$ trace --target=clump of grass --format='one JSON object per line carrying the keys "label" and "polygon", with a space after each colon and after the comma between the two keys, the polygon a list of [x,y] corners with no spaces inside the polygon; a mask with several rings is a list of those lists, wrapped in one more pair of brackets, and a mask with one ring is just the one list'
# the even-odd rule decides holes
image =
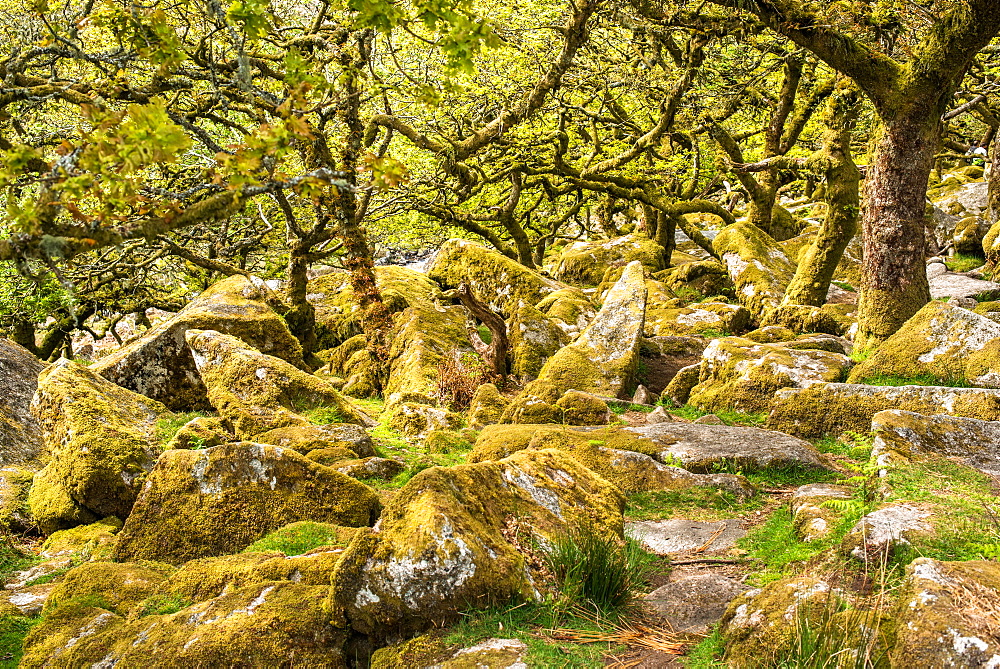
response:
{"label": "clump of grass", "polygon": [[723,669],[727,666],[722,660],[725,650],[724,640],[717,628],[713,628],[712,632],[701,641],[690,649],[686,658],[687,669]]}
{"label": "clump of grass", "polygon": [[304,411],[303,414],[313,425],[324,425],[344,422],[344,416],[337,407],[330,406],[320,406]]}
{"label": "clump of grass", "polygon": [[799,464],[790,464],[783,466],[773,466],[765,468],[748,467],[744,463],[737,460],[723,459],[713,465],[712,470],[717,473],[725,473],[744,475],[754,486],[776,488],[794,486],[799,486],[811,483],[829,482],[837,479],[839,475],[826,469],[806,466]]}
{"label": "clump of grass", "polygon": [[143,602],[138,614],[140,618],[150,615],[166,615],[175,613],[191,605],[191,601],[178,595],[159,593],[148,598]]}
{"label": "clump of grass", "polygon": [[757,427],[766,423],[768,415],[766,412],[756,413],[748,413],[730,409],[722,409],[714,411],[706,411],[690,405],[686,405],[682,407],[671,407],[663,403],[668,400],[661,399],[661,403],[669,413],[675,416],[689,420],[694,420],[710,414],[715,415],[728,425],[737,425]]}
{"label": "clump of grass", "polygon": [[930,374],[921,374],[907,377],[903,376],[881,374],[877,374],[863,379],[859,382],[865,384],[875,386],[890,386],[895,387],[907,385],[930,386],[961,387],[970,387],[969,383],[964,379],[938,377]]}
{"label": "clump of grass", "polygon": [[289,556],[301,555],[315,548],[322,546],[345,546],[353,533],[351,530],[330,524],[308,521],[302,521],[292,523],[270,533],[244,549],[244,553],[279,551]]}
{"label": "clump of grass", "polygon": [[985,263],[983,258],[972,255],[958,253],[945,261],[945,264],[950,271],[959,273],[966,272],[982,267]]}
{"label": "clump of grass", "polygon": [[15,669],[18,665],[23,654],[23,641],[32,628],[40,622],[41,618],[29,618],[12,614],[0,614],[0,669]]}
{"label": "clump of grass", "polygon": [[621,540],[601,533],[591,526],[583,525],[554,539],[545,556],[546,565],[553,574],[564,597],[570,602],[589,604],[605,615],[618,615],[632,602],[634,596],[645,583],[645,577],[653,558],[642,549],[640,542],[630,539]]}
{"label": "clump of grass", "polygon": [[191,412],[175,413],[168,417],[162,418],[157,421],[156,428],[156,435],[159,442],[165,444],[171,440],[183,426],[192,420],[199,418],[206,417],[207,413],[196,411]]}

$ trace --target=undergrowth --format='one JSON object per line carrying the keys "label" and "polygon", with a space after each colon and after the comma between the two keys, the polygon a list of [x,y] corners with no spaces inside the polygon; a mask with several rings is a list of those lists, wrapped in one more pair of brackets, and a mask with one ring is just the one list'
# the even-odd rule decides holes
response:
{"label": "undergrowth", "polygon": [[192,420],[199,418],[206,417],[208,414],[198,411],[176,413],[164,418],[159,419],[156,424],[156,435],[157,439],[161,444],[165,444],[170,441],[183,426]]}
{"label": "undergrowth", "polygon": [[695,420],[704,416],[712,414],[721,419],[725,424],[758,427],[765,424],[768,416],[767,412],[755,413],[749,413],[728,409],[723,409],[715,411],[706,411],[690,405],[686,405],[682,407],[671,407],[664,405],[668,413],[687,420]]}

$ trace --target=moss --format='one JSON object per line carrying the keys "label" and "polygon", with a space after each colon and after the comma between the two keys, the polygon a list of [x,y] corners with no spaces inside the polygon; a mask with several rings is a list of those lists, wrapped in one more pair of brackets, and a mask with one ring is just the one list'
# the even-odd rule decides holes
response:
{"label": "moss", "polygon": [[783,305],[767,313],[761,320],[761,324],[783,326],[797,333],[823,333],[835,335],[842,335],[848,332],[856,320],[853,306],[840,304],[826,304],[820,307],[805,305]]}
{"label": "moss", "polygon": [[684,367],[678,371],[665,388],[661,397],[661,403],[669,407],[671,403],[675,406],[681,407],[688,404],[692,389],[698,384],[700,377],[700,363]]}
{"label": "moss", "polygon": [[117,534],[122,527],[122,521],[114,517],[110,517],[94,523],[56,532],[50,535],[42,545],[41,549],[43,554],[50,555],[56,555],[74,553],[86,555],[94,559],[108,559]]}
{"label": "moss", "polygon": [[471,426],[480,428],[487,425],[499,423],[509,403],[507,399],[501,395],[497,387],[493,384],[484,384],[478,387],[471,400],[467,416],[467,420]]}
{"label": "moss", "polygon": [[[61,487],[77,505],[93,516],[127,516],[148,472],[162,449],[156,437],[156,422],[169,413],[162,404],[120,387],[98,376],[87,367],[62,359],[40,375],[34,410],[45,433],[51,459],[41,480]],[[45,493],[29,497],[33,515],[47,528],[67,526],[80,521],[81,511],[73,511],[65,501],[58,503],[59,493],[50,485]]]}
{"label": "moss", "polygon": [[89,596],[101,596],[107,604],[104,608],[120,615],[125,615],[132,607],[159,591],[163,583],[176,568],[169,565],[153,562],[131,563],[89,562],[72,569],[63,576],[52,591],[45,605],[46,610],[51,611],[67,601]]}
{"label": "moss", "polygon": [[557,262],[555,273],[558,280],[581,285],[594,285],[603,282],[609,271],[619,270],[633,261],[639,261],[647,272],[651,273],[663,270],[664,248],[643,234],[639,233],[609,240],[586,241],[573,243],[564,248]]}
{"label": "moss", "polygon": [[441,662],[450,658],[454,651],[443,640],[443,636],[441,632],[422,635],[398,644],[390,646],[377,650],[372,657],[370,664],[370,669],[410,669],[414,667],[423,667],[442,664]]}
{"label": "moss", "polygon": [[197,373],[195,362],[184,340],[184,333],[190,329],[214,330],[234,336],[267,354],[281,359],[304,370],[301,346],[280,315],[286,308],[260,278],[236,275],[219,281],[190,303],[178,314],[157,324],[136,340],[98,362],[93,368],[96,373],[126,388],[163,402],[174,410],[209,409],[205,388]]}
{"label": "moss", "polygon": [[646,337],[661,336],[687,336],[713,332],[739,332],[746,329],[750,321],[750,313],[741,306],[712,302],[677,308],[659,308],[651,304],[647,312],[644,327],[644,333]]}
{"label": "moss", "polygon": [[607,402],[596,396],[573,390],[569,390],[556,402],[556,406],[563,410],[563,422],[569,425],[606,425],[611,417]]}
{"label": "moss", "polygon": [[328,546],[345,547],[357,531],[357,528],[309,521],[299,521],[285,526],[274,531],[245,548],[242,552],[268,552],[279,551],[289,556],[301,555],[320,546]]}
{"label": "moss", "polygon": [[234,337],[216,332],[191,329],[185,335],[195,357],[199,372],[207,386],[209,399],[223,417],[232,424],[238,437],[246,438],[280,427],[308,425],[309,421],[295,412],[323,406],[334,407],[345,422],[365,424],[371,421],[334,388],[319,378],[298,369],[286,362],[255,350]]}
{"label": "moss", "polygon": [[508,322],[509,353],[512,363],[509,372],[518,378],[536,378],[544,364],[552,355],[568,342],[569,338],[562,328],[533,306],[520,303],[514,315]]}
{"label": "moss", "polygon": [[348,448],[342,447],[337,447],[333,448],[321,448],[312,450],[307,453],[306,457],[313,461],[326,466],[346,460],[357,459],[357,454]]}
{"label": "moss", "polygon": [[348,449],[353,453],[352,457],[371,457],[376,455],[374,444],[364,428],[357,425],[331,423],[322,425],[296,426],[277,428],[256,436],[253,440],[258,443],[271,444],[306,454],[318,449]]}
{"label": "moss", "polygon": [[56,659],[64,666],[90,666],[104,659],[107,649],[106,634],[118,630],[124,623],[123,618],[101,607],[104,602],[88,598],[82,598],[64,604],[48,614],[24,639],[24,654],[20,667],[41,667],[50,665]]}
{"label": "moss", "polygon": [[168,451],[160,459],[148,480],[148,485],[119,536],[114,556],[118,560],[151,559],[177,564],[193,558],[230,553],[240,550],[272,531],[294,521],[309,520],[351,526],[369,525],[377,518],[380,507],[376,494],[368,487],[345,475],[318,464],[292,451],[266,445],[237,443],[200,451]]}
{"label": "moss", "polygon": [[785,290],[794,272],[794,266],[774,240],[763,231],[748,222],[739,222],[723,229],[713,241],[713,246],[726,264],[735,285],[740,303],[748,309],[754,318],[759,318],[779,306]]}
{"label": "moss", "polygon": [[34,525],[28,502],[28,496],[34,476],[33,472],[15,467],[0,468],[0,532],[24,532]]}
{"label": "moss", "polygon": [[388,424],[391,429],[405,435],[414,436],[425,436],[431,431],[438,429],[455,429],[461,427],[463,421],[461,415],[441,408],[409,402],[403,402],[389,410]]}
{"label": "moss", "polygon": [[520,527],[542,539],[586,521],[606,532],[621,536],[624,499],[611,485],[558,450],[522,452],[500,461],[426,469],[410,480],[385,509],[377,532],[359,531],[345,553],[333,578],[332,605],[344,608],[353,628],[361,633],[379,636],[420,632],[434,624],[452,620],[460,609],[533,596],[524,554],[512,544],[511,522],[516,518]]}
{"label": "moss", "polygon": [[165,449],[193,449],[208,448],[222,444],[235,439],[234,435],[225,427],[224,423],[221,418],[199,416],[183,423],[166,443]]}
{"label": "moss", "polygon": [[420,307],[410,307],[398,315],[391,334],[389,356],[390,375],[384,390],[385,397],[390,400],[397,395],[414,394],[434,395],[437,390],[438,368],[444,356],[456,351],[471,351],[472,347],[469,341],[466,310],[460,306],[447,306],[434,304]]}
{"label": "moss", "polygon": [[734,285],[726,267],[722,264],[713,260],[700,261],[696,260],[680,264],[677,259],[672,259],[672,264],[676,266],[657,273],[653,276],[674,293],[690,291],[703,295],[723,295],[735,298]]}
{"label": "moss", "polygon": [[573,335],[582,331],[595,316],[596,310],[594,303],[579,288],[562,288],[549,294],[534,306],[548,318],[557,323],[562,330],[568,334]]}
{"label": "moss", "polygon": [[796,339],[796,332],[787,327],[779,325],[769,325],[742,335],[743,338],[752,341],[763,344],[777,343],[790,341]]}
{"label": "moss", "polygon": [[20,614],[14,606],[12,611],[0,611],[0,649],[4,649],[5,655],[0,656],[0,667],[12,669],[17,666],[22,655],[23,640],[34,626],[38,623],[38,619],[31,619]]}
{"label": "moss", "polygon": [[30,512],[42,533],[51,534],[59,530],[94,522],[99,517],[77,503],[71,496],[52,466],[46,466],[34,476],[27,500]]}
{"label": "moss", "polygon": [[316,354],[318,357],[326,362],[329,373],[346,379],[353,371],[362,357],[354,358],[359,352],[366,351],[367,341],[364,334],[358,334],[348,339],[336,347]]}
{"label": "moss", "polygon": [[432,430],[427,436],[424,441],[425,447],[429,453],[436,454],[452,454],[465,452],[471,450],[472,446],[470,439],[470,435],[466,431],[442,430]]}

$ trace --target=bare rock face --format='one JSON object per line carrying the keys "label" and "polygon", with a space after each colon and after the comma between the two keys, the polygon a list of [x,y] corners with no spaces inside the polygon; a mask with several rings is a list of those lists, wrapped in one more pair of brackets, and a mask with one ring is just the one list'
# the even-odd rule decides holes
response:
{"label": "bare rock face", "polygon": [[722,552],[734,547],[736,541],[747,534],[741,527],[740,519],[723,520],[715,522],[695,521],[684,519],[668,519],[666,520],[629,522],[626,527],[627,535],[642,543],[644,548],[650,552],[661,555],[696,552],[710,554]]}
{"label": "bare rock face", "polygon": [[42,449],[42,434],[36,419],[29,411],[29,405],[37,387],[38,376],[46,368],[45,364],[38,360],[26,349],[4,338],[0,338],[0,466],[24,463],[34,460]]}
{"label": "bare rock face", "polygon": [[943,415],[926,415],[900,410],[888,410],[877,413],[872,420],[872,431],[876,434],[873,453],[881,465],[886,465],[895,460],[922,459],[937,455],[962,458],[966,464],[992,474],[1000,474],[1000,422]]}
{"label": "bare rock face", "polygon": [[234,336],[266,354],[280,358],[294,366],[304,369],[301,346],[281,317],[269,303],[276,304],[275,299],[263,281],[255,277],[233,276],[216,283],[174,316],[158,324],[120,350],[102,359],[92,367],[96,373],[125,388],[162,402],[173,410],[209,409],[205,388],[185,340],[185,334],[190,329],[213,330]]}
{"label": "bare rock face", "polygon": [[269,532],[296,521],[309,520],[354,527],[369,525],[377,518],[381,506],[374,492],[362,483],[289,450],[274,446],[242,442],[228,444],[198,451],[178,450],[165,452],[157,463],[119,536],[114,555],[118,561],[153,560],[179,564],[191,559],[238,552]]}
{"label": "bare rock face", "polygon": [[919,557],[906,568],[907,577],[903,584],[895,618],[896,642],[892,654],[893,666],[960,667],[982,668],[1000,666],[1000,635],[997,631],[996,618],[1000,605],[1000,564],[985,561],[949,562]]}
{"label": "bare rock face", "polygon": [[710,626],[721,618],[732,599],[750,588],[738,581],[724,576],[713,574],[691,574],[678,577],[645,596],[645,600],[661,615],[667,619],[674,631],[704,634],[708,632]]}
{"label": "bare rock face", "polygon": [[333,577],[332,606],[343,608],[352,627],[361,633],[383,637],[418,632],[438,623],[454,619],[457,611],[491,602],[509,601],[511,597],[535,598],[531,568],[517,542],[520,528],[526,542],[531,535],[545,540],[587,521],[610,535],[621,535],[624,498],[613,486],[559,450],[520,452],[504,460],[424,470],[410,481],[388,505],[375,529],[360,531],[349,544]]}
{"label": "bare rock face", "polygon": [[893,549],[897,545],[911,543],[918,535],[927,535],[933,533],[933,526],[927,521],[932,514],[927,510],[908,504],[890,504],[867,514],[855,525],[842,542],[843,552],[862,562],[879,564]]}

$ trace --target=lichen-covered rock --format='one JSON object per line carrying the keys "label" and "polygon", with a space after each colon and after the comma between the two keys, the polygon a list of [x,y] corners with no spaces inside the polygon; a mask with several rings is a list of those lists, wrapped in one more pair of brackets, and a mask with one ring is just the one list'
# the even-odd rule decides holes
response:
{"label": "lichen-covered rock", "polygon": [[176,613],[147,616],[128,621],[115,612],[81,603],[70,603],[54,610],[26,638],[22,667],[55,666],[161,667],[180,666],[309,666],[339,668],[348,666],[342,654],[346,631],[342,617],[323,608],[328,587],[285,582],[271,582],[238,589],[211,600],[189,606]]}
{"label": "lichen-covered rock", "polygon": [[593,395],[574,390],[569,390],[556,402],[556,406],[563,410],[563,422],[568,425],[606,425],[610,419],[611,413],[606,401]]}
{"label": "lichen-covered rock", "polygon": [[450,239],[441,248],[426,275],[446,289],[453,289],[464,283],[469,286],[474,294],[494,311],[499,313],[505,318],[510,318],[520,302],[536,306],[545,297],[564,287],[561,283],[546,277],[495,251],[462,239]]}
{"label": "lichen-covered rock", "polygon": [[509,601],[513,597],[533,599],[536,595],[528,565],[522,552],[510,542],[510,524],[516,518],[521,528],[544,540],[587,521],[605,533],[621,535],[624,498],[607,482],[559,450],[520,452],[502,461],[426,469],[413,478],[386,507],[376,530],[359,532],[346,551],[333,578],[332,602],[345,610],[352,627],[363,634],[385,637],[422,631],[433,624],[451,619],[462,609]]}
{"label": "lichen-covered rock", "polygon": [[131,561],[145,559],[178,564],[190,559],[236,552],[273,530],[298,520],[311,520],[349,526],[369,525],[378,517],[380,505],[374,491],[354,479],[316,463],[293,451],[274,446],[249,443],[232,443],[200,451],[166,451],[150,474],[144,489],[118,538],[115,554],[116,560]]}
{"label": "lichen-covered rock", "polygon": [[1000,635],[996,627],[997,614],[1000,609],[1000,565],[992,561],[946,562],[927,558],[918,558],[908,566],[895,613],[896,631],[892,658],[894,667],[973,667],[984,668],[1000,666]]}
{"label": "lichen-covered rock", "polygon": [[217,417],[197,417],[188,422],[179,429],[166,445],[165,449],[189,449],[208,448],[235,440],[235,436],[227,429],[222,419]]}
{"label": "lichen-covered rock", "polygon": [[784,304],[771,310],[760,319],[762,325],[777,325],[788,328],[797,333],[825,333],[833,335],[842,335],[848,332],[856,323],[856,307],[852,304],[840,304],[828,303],[819,307],[808,305]]}
{"label": "lichen-covered rock", "polygon": [[967,274],[961,274],[948,272],[929,279],[929,289],[932,299],[937,300],[947,299],[951,303],[961,300],[980,301],[997,299],[1000,295],[1000,284]]}
{"label": "lichen-covered rock", "polygon": [[354,453],[354,457],[367,458],[377,455],[372,438],[362,426],[348,423],[341,424],[333,423],[324,425],[312,425],[277,428],[261,434],[253,438],[256,443],[269,444],[290,449],[302,454],[306,454],[318,449],[346,448]]}
{"label": "lichen-covered rock", "polygon": [[89,562],[72,569],[63,576],[49,596],[45,607],[50,610],[75,598],[88,597],[100,597],[104,603],[104,608],[125,614],[135,605],[161,590],[162,584],[175,571],[175,567],[164,563],[150,562],[135,563]]}
{"label": "lichen-covered rock", "polygon": [[371,660],[370,669],[410,669],[432,667],[443,669],[477,669],[482,666],[492,669],[526,669],[527,665],[524,660],[528,650],[528,644],[518,639],[491,638],[464,648],[456,648],[445,644],[438,634],[431,633],[376,651]]}
{"label": "lichen-covered rock", "polygon": [[726,266],[714,260],[681,263],[655,274],[655,278],[665,284],[671,291],[682,294],[694,292],[703,296],[734,296],[734,285]]}
{"label": "lichen-covered rock", "polygon": [[720,302],[704,302],[683,307],[671,308],[658,308],[652,304],[648,305],[643,332],[647,337],[660,336],[681,336],[698,334],[707,332],[724,333],[733,333],[745,330],[750,320],[750,314],[744,307]]}
{"label": "lichen-covered rock", "polygon": [[926,375],[942,379],[967,381],[973,385],[985,387],[1000,387],[1000,324],[973,312],[944,302],[932,301],[926,305],[887,340],[866,360],[853,369],[848,379],[851,383],[862,383],[867,379],[881,375],[909,378]]}
{"label": "lichen-covered rock", "polygon": [[951,240],[956,253],[981,256],[983,252],[982,243],[985,235],[989,229],[984,220],[974,216],[969,216],[962,219],[957,223]]}
{"label": "lichen-covered rock", "polygon": [[794,273],[795,267],[775,241],[766,233],[750,223],[743,221],[724,228],[713,240],[713,246],[725,263],[736,287],[737,300],[747,308],[754,318],[760,318],[780,305],[786,288]]}
{"label": "lichen-covered rock", "polygon": [[508,323],[509,352],[512,360],[509,372],[520,379],[535,379],[547,360],[557,351],[569,342],[569,336],[558,323],[550,319],[535,307],[521,303]]}
{"label": "lichen-covered rock", "polygon": [[795,531],[802,541],[808,542],[824,538],[834,529],[832,525],[841,515],[828,502],[850,500],[852,496],[852,490],[844,486],[819,483],[800,486],[792,495],[791,506]]}
{"label": "lichen-covered rock", "polygon": [[621,428],[656,443],[658,458],[662,461],[680,462],[682,467],[692,472],[711,473],[724,464],[735,465],[749,471],[776,468],[800,467],[814,469],[832,469],[823,456],[809,443],[786,434],[757,428],[720,425],[680,423],[661,423],[639,427]]}
{"label": "lichen-covered rock", "polygon": [[701,409],[711,411],[733,408],[749,412],[763,412],[769,409],[775,391],[785,387],[804,388],[818,383],[837,382],[853,364],[847,356],[822,350],[792,348],[781,344],[759,344],[737,337],[715,339],[704,351],[699,369],[699,382],[691,389],[687,402]]}
{"label": "lichen-covered rock", "polygon": [[596,309],[593,303],[580,289],[566,287],[549,294],[540,300],[535,307],[559,327],[568,336],[572,338],[577,336],[586,328],[596,315]]}
{"label": "lichen-covered rock", "polygon": [[574,284],[591,286],[599,284],[609,269],[624,267],[634,261],[639,262],[649,274],[664,269],[664,248],[642,233],[638,233],[609,240],[582,241],[573,243],[564,248],[556,264],[555,277],[561,281]]}
{"label": "lichen-covered rock", "polygon": [[707,634],[710,627],[721,618],[732,599],[750,588],[738,580],[717,574],[707,573],[699,574],[673,575],[669,582],[644,597],[645,601],[659,614],[666,618],[671,628],[680,632]]}
{"label": "lichen-covered rock", "polygon": [[0,338],[0,466],[25,463],[35,460],[44,448],[42,434],[36,419],[29,411],[29,405],[37,387],[38,376],[47,367],[24,348],[4,338]]}
{"label": "lichen-covered rock", "polygon": [[284,361],[257,351],[236,338],[213,331],[189,329],[186,336],[200,374],[208,390],[208,398],[220,415],[231,423],[238,438],[248,438],[281,427],[309,425],[309,421],[295,412],[320,407],[327,407],[338,414],[339,422],[371,425],[375,422],[354,406],[338,391],[318,377],[302,371]]}
{"label": "lichen-covered rock", "polygon": [[260,278],[236,275],[225,279],[213,285],[174,316],[159,323],[140,337],[95,364],[93,370],[98,374],[121,386],[162,402],[171,409],[180,410],[209,408],[205,387],[196,369],[195,362],[185,341],[185,335],[188,329],[212,330],[232,335],[264,353],[279,358],[296,367],[304,368],[301,346],[274,307],[280,307],[279,301]]}
{"label": "lichen-covered rock", "polygon": [[461,427],[462,421],[461,415],[439,407],[413,402],[403,402],[387,408],[388,424],[390,428],[408,436],[424,437],[433,430],[454,429]]}
{"label": "lichen-covered rock", "polygon": [[938,246],[943,248],[955,238],[959,223],[971,217],[977,218],[984,214],[987,206],[987,194],[988,186],[986,182],[967,183],[965,178],[957,174],[952,174],[941,184],[930,189],[928,193],[932,203],[931,220],[934,226],[934,238]]}
{"label": "lichen-covered rock", "polygon": [[471,399],[467,417],[470,426],[476,429],[480,429],[485,426],[498,423],[508,405],[509,401],[501,395],[497,387],[493,384],[484,384],[479,386]]}
{"label": "lichen-covered rock", "polygon": [[786,388],[775,393],[767,423],[768,428],[806,438],[817,438],[827,435],[838,435],[846,431],[866,432],[870,429],[872,419],[878,412],[889,409],[897,409],[930,415],[943,413],[992,421],[1000,420],[1000,391],[986,388],[964,388],[929,386],[873,386],[858,384],[829,383],[815,385],[801,389]]}
{"label": "lichen-covered rock", "polygon": [[330,468],[356,479],[377,479],[385,481],[390,481],[407,468],[403,462],[394,459],[377,457],[369,457],[360,459],[343,460],[330,464]]}
{"label": "lichen-covered rock", "polygon": [[[561,349],[546,362],[536,381],[528,385],[522,395],[525,399],[536,395],[548,403],[554,403],[568,390],[578,390],[604,396],[617,397],[633,377],[638,362],[639,344],[645,311],[646,291],[643,267],[636,260],[626,267],[621,278],[609,293],[599,313],[577,340]],[[520,396],[513,404],[523,402]]]}
{"label": "lichen-covered rock", "polygon": [[0,471],[0,532],[25,532],[35,524],[32,518],[28,501],[28,496],[34,476],[33,472],[15,467],[2,467]]}
{"label": "lichen-covered rock", "polygon": [[874,415],[871,428],[875,438],[872,455],[883,466],[895,460],[923,459],[929,456],[945,456],[961,458],[969,465],[990,473],[1000,473],[1000,422],[942,415],[926,415],[900,410],[885,410]]}
{"label": "lichen-covered rock", "polygon": [[930,511],[908,504],[889,504],[867,514],[857,523],[843,539],[841,549],[844,553],[864,563],[883,564],[897,545],[909,545],[919,536],[933,534],[933,527],[927,520],[932,515]]}
{"label": "lichen-covered rock", "polygon": [[749,332],[742,335],[742,338],[761,344],[768,344],[775,343],[786,342],[796,339],[796,333],[788,327],[779,325],[768,325]]}
{"label": "lichen-covered rock", "polygon": [[686,405],[689,400],[692,389],[699,383],[701,364],[700,363],[682,367],[674,376],[663,391],[662,396],[663,400],[668,400],[678,407]]}
{"label": "lichen-covered rock", "polygon": [[824,581],[808,577],[778,579],[762,588],[751,589],[735,597],[729,605],[719,624],[719,630],[726,644],[726,665],[739,669],[772,666],[778,666],[779,659],[791,650],[797,626],[801,620],[810,620],[818,630],[818,624],[826,611],[837,611],[843,599]]}
{"label": "lichen-covered rock", "polygon": [[160,403],[121,387],[101,377],[82,365],[62,359],[42,373],[31,409],[41,428],[50,460],[38,479],[40,490],[29,498],[32,514],[46,531],[60,529],[101,517],[110,516],[127,517],[148,471],[152,469],[162,448],[157,436],[156,422],[170,414]]}

